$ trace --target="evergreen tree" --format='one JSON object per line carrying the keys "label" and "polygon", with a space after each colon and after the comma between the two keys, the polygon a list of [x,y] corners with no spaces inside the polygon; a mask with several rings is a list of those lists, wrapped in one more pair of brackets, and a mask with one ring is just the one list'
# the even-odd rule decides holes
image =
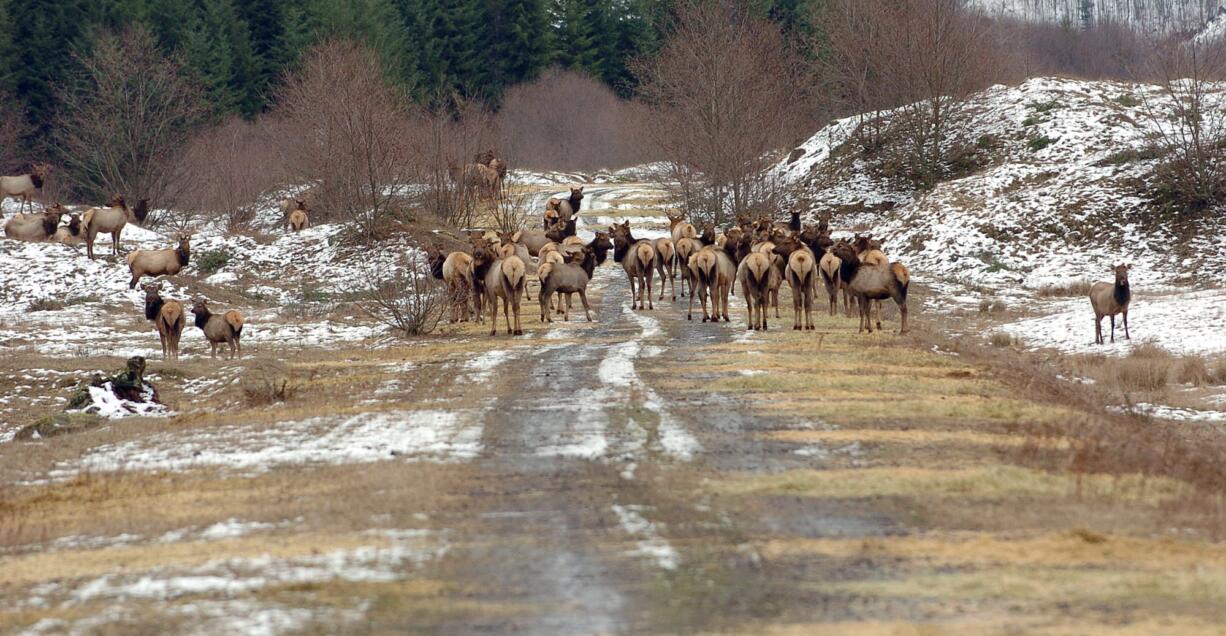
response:
{"label": "evergreen tree", "polygon": [[305,7],[305,21],[314,37],[352,38],[364,43],[379,53],[388,77],[405,86],[412,86],[417,80],[416,63],[401,14],[392,0],[309,0]]}
{"label": "evergreen tree", "polygon": [[552,0],[552,20],[555,27],[554,61],[564,67],[572,69],[585,71],[599,77],[601,73],[600,45],[597,36],[598,25],[594,23],[594,13],[586,0]]}
{"label": "evergreen tree", "polygon": [[510,85],[535,79],[548,64],[553,43],[546,8],[543,0],[508,0],[500,4],[503,19],[499,22],[500,29],[495,40],[496,61],[501,70],[502,89]]}

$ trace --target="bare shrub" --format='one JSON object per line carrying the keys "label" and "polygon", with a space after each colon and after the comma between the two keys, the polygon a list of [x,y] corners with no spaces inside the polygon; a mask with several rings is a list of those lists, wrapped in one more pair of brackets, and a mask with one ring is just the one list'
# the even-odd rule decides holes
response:
{"label": "bare shrub", "polygon": [[1220,41],[1206,41],[1169,38],[1157,43],[1143,71],[1145,78],[1159,84],[1162,97],[1155,99],[1143,93],[1142,103],[1157,146],[1166,151],[1169,158],[1155,169],[1155,197],[1158,202],[1181,212],[1200,213],[1226,200],[1226,111],[1222,107],[1219,88],[1214,81],[1226,75],[1226,46]]}
{"label": "bare shrub", "polygon": [[284,121],[288,170],[296,181],[315,184],[313,216],[320,220],[353,221],[364,239],[376,239],[387,234],[390,219],[403,209],[407,185],[418,181],[420,165],[412,145],[412,120],[407,109],[408,95],[387,82],[376,52],[352,42],[335,40],[321,43],[306,53],[300,69],[289,77],[278,92],[279,107],[275,114]]}
{"label": "bare shrub", "polygon": [[536,193],[517,184],[509,176],[490,211],[492,226],[500,232],[514,232],[529,226],[536,210],[531,209],[531,205],[536,199]]}
{"label": "bare shrub", "polygon": [[60,106],[54,127],[58,154],[79,196],[99,201],[120,192],[130,201],[149,198],[154,209],[173,206],[177,199],[181,164],[177,159],[193,131],[208,119],[209,109],[202,86],[188,77],[179,58],[163,56],[154,36],[140,25],[130,27],[119,36],[103,32],[95,39],[89,56],[78,56],[79,72],[57,92]]}
{"label": "bare shrub", "polygon": [[396,333],[403,336],[427,335],[437,328],[450,301],[446,287],[442,282],[432,277],[426,265],[404,256],[398,262],[392,265],[384,264],[368,264],[363,271],[364,289],[358,293],[357,307],[372,319],[389,327]]}
{"label": "bare shrub", "polygon": [[[834,0],[821,16],[831,52],[820,66],[820,74],[843,109],[865,114],[857,136],[863,150],[892,152],[898,175],[921,187],[929,186],[955,166],[950,165],[959,148],[949,140],[964,115],[962,106],[967,94],[996,80],[1001,72],[998,38],[986,17],[967,8],[963,0]],[[896,109],[886,116],[883,109]]]}
{"label": "bare shrub", "polygon": [[777,185],[766,181],[767,170],[774,160],[771,152],[795,140],[804,130],[808,108],[801,63],[796,52],[788,48],[776,25],[756,17],[747,6],[727,0],[710,1],[685,0],[677,6],[675,28],[656,59],[637,63],[641,95],[650,108],[646,126],[651,139],[684,182],[673,192],[693,218],[722,224],[728,218],[751,211],[774,192]]}
{"label": "bare shrub", "polygon": [[244,229],[253,219],[261,204],[261,196],[284,183],[287,177],[281,158],[275,130],[264,120],[249,122],[237,117],[197,135],[189,145],[182,158],[184,185],[174,220],[181,226],[186,225],[192,216],[200,215],[210,219],[223,219],[230,230]]}
{"label": "bare shrub", "polygon": [[1091,285],[1089,281],[1078,280],[1066,283],[1050,285],[1039,288],[1036,292],[1036,295],[1041,298],[1074,297],[1088,296]]}
{"label": "bare shrub", "polygon": [[1181,384],[1188,384],[1196,386],[1204,386],[1212,383],[1212,374],[1204,359],[1198,356],[1186,356],[1179,359],[1173,367],[1171,379],[1175,382]]}
{"label": "bare shrub", "polygon": [[643,109],[641,105],[621,99],[603,82],[577,71],[552,68],[533,82],[514,86],[507,91],[496,121],[500,147],[513,165],[541,169],[584,171],[641,164],[653,159],[641,127]]}
{"label": "bare shrub", "polygon": [[472,161],[475,156],[490,149],[493,136],[491,124],[492,116],[484,105],[477,101],[456,96],[449,100],[449,105],[433,110],[422,110],[417,113],[416,139],[415,146],[422,168],[423,189],[417,197],[418,205],[428,213],[456,227],[463,228],[471,227],[482,205],[480,189],[466,183],[463,174],[464,166]]}
{"label": "bare shrub", "polygon": [[1009,334],[1002,332],[995,332],[990,335],[989,341],[992,346],[1002,348],[1011,346],[1013,343],[1013,338]]}
{"label": "bare shrub", "polygon": [[245,372],[240,380],[240,387],[247,405],[260,406],[292,400],[300,388],[299,384],[294,380],[287,366],[282,363],[273,361],[261,363]]}
{"label": "bare shrub", "polygon": [[1096,20],[1089,28],[1070,29],[1058,24],[1043,22],[1027,22],[1004,19],[997,22],[997,31],[1005,34],[1008,41],[1014,43],[1013,49],[1011,76],[1019,78],[1049,75],[1070,76],[1092,79],[1128,79],[1132,70],[1143,60],[1151,47],[1134,29],[1125,23],[1107,19]]}

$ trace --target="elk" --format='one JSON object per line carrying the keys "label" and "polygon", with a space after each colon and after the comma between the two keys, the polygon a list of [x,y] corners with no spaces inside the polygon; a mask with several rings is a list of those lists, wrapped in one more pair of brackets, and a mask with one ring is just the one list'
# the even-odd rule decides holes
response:
{"label": "elk", "polygon": [[0,176],[0,202],[9,198],[19,198],[23,202],[18,214],[24,213],[28,205],[33,211],[33,199],[36,193],[41,190],[45,182],[46,177],[50,171],[50,166],[44,163],[37,163],[32,166],[29,173],[16,176]]}
{"label": "elk", "polygon": [[1128,277],[1129,265],[1121,264],[1114,267],[1115,280],[1113,284],[1100,281],[1093,284],[1090,289],[1089,296],[1095,315],[1095,322],[1096,344],[1104,344],[1101,321],[1104,316],[1109,316],[1111,323],[1111,342],[1114,343],[1115,321],[1115,316],[1121,313],[1125,332],[1125,338],[1130,340],[1128,324],[1128,311],[1131,298],[1130,283]]}
{"label": "elk", "polygon": [[[839,273],[842,261],[834,252],[833,247],[820,257],[818,266],[819,272],[828,294],[830,305],[830,316],[836,315],[839,294],[842,293],[845,311],[849,317],[851,313],[850,292],[843,283]],[[841,240],[840,245],[844,245],[847,241]]]}
{"label": "elk", "polygon": [[[885,266],[889,264],[889,260],[880,248],[880,242],[871,238],[870,234],[862,235],[856,234],[853,243],[857,256],[863,264],[873,266]],[[871,305],[879,330],[881,323],[881,300],[874,300]]]}
{"label": "elk", "polygon": [[560,220],[548,228],[545,235],[549,240],[560,244],[564,243],[565,239],[576,235],[576,219],[572,218],[567,220]]}
{"label": "elk", "polygon": [[745,298],[748,315],[748,330],[767,330],[767,312],[769,305],[770,289],[773,266],[769,255],[759,251],[753,251],[746,256],[738,268],[737,277],[741,284],[742,292]]}
{"label": "elk", "polygon": [[787,223],[779,222],[775,222],[773,225],[773,229],[780,232],[788,232],[793,234],[798,233],[802,230],[800,217],[801,213],[796,211],[790,212],[790,218]]}
{"label": "elk", "polygon": [[692,307],[694,295],[699,296],[704,315],[703,321],[707,322],[706,300],[710,295],[712,308],[709,321],[718,321],[722,315],[725,322],[730,322],[728,299],[737,276],[737,265],[723,248],[708,246],[700,249],[691,256],[687,264],[692,280],[689,313],[686,320],[692,320]]}
{"label": "elk", "polygon": [[571,221],[573,217],[579,213],[584,196],[583,191],[585,187],[581,186],[577,188],[571,187],[569,198],[560,200],[556,207],[559,214],[559,220],[564,222]]}
{"label": "elk", "polygon": [[129,208],[122,196],[115,195],[107,207],[86,209],[82,219],[84,225],[87,253],[90,259],[94,259],[93,245],[99,233],[110,233],[112,240],[112,253],[117,256],[119,252],[119,244],[121,232],[127,223],[138,223],[144,220],[148,210],[148,201],[143,199],[138,202],[136,208]]}
{"label": "elk", "polygon": [[160,295],[161,282],[153,284],[147,284],[143,286],[145,293],[145,315],[146,319],[153,322],[155,329],[159,335],[164,359],[178,360],[179,352],[179,343],[186,320],[185,312],[181,303],[173,299],[167,300]]}
{"label": "elk", "polygon": [[439,272],[440,277],[448,287],[451,303],[450,322],[467,322],[470,317],[469,297],[474,299],[477,321],[481,320],[480,304],[479,299],[474,292],[473,269],[473,256],[461,251],[454,251],[447,255],[441,265]]}
{"label": "elk", "polygon": [[531,229],[529,230],[521,230],[512,234],[511,239],[512,242],[523,244],[528,249],[530,256],[539,256],[540,249],[551,241],[546,235],[546,230]]}
{"label": "elk", "polygon": [[694,225],[684,221],[684,215],[673,216],[672,214],[666,214],[670,224],[670,231],[672,239],[675,244],[684,238],[696,239],[699,235]]}
{"label": "elk", "polygon": [[176,275],[190,262],[190,234],[182,233],[175,236],[178,243],[174,248],[159,250],[139,250],[131,252],[126,256],[131,275],[129,288],[134,289],[140,277],[147,276]]}
{"label": "elk", "polygon": [[803,330],[815,330],[812,318],[812,305],[816,293],[817,261],[812,251],[802,242],[793,236],[779,241],[774,250],[774,254],[786,259],[785,277],[792,290],[794,313],[794,330],[802,330],[801,311],[805,312]]}
{"label": "elk", "polygon": [[205,298],[196,298],[191,311],[194,315],[194,324],[202,330],[211,347],[212,357],[216,358],[218,344],[226,343],[230,349],[230,359],[241,356],[241,344],[240,340],[244,324],[244,317],[236,310],[231,310],[221,314],[213,314],[208,307]]}
{"label": "elk", "polygon": [[82,231],[82,224],[80,216],[75,213],[70,213],[68,224],[58,228],[52,238],[53,241],[67,245],[80,245],[84,239]]}
{"label": "elk", "polygon": [[[596,263],[596,252],[589,246],[584,246],[581,251],[582,256],[579,263],[543,263],[537,273],[541,275],[541,287],[540,296],[541,313],[549,323],[553,321],[548,306],[548,300],[553,292],[559,294],[559,311],[563,303],[560,297],[562,293],[578,293],[584,308],[586,320],[591,323],[590,307],[586,294],[586,288],[591,279]],[[569,321],[570,304],[567,300],[563,319]]]}
{"label": "elk", "polygon": [[[485,300],[489,305],[491,313],[491,337],[497,334],[498,299],[502,299],[504,313],[506,317],[508,335],[522,335],[522,328],[520,322],[520,301],[526,282],[526,265],[519,257],[512,255],[502,258],[486,247],[478,247],[474,252],[474,276],[479,271],[483,271],[483,286],[485,290]],[[512,327],[512,311],[514,315],[514,327]]]}
{"label": "elk", "polygon": [[674,264],[676,253],[673,241],[665,236],[654,240],[653,245],[656,251],[656,269],[660,277],[661,289],[658,300],[664,300],[666,282],[672,286],[672,301],[676,301],[675,276],[675,268]]}
{"label": "elk", "polygon": [[558,211],[557,206],[561,203],[561,199],[555,198],[550,198],[547,202],[542,218],[542,227],[549,229],[560,220],[560,215]]}
{"label": "elk", "polygon": [[304,201],[298,199],[297,206],[289,215],[289,224],[292,231],[299,232],[306,228],[309,224],[308,209]]}
{"label": "elk", "polygon": [[31,242],[40,242],[49,240],[57,233],[61,218],[65,211],[61,205],[57,204],[40,213],[18,214],[8,220],[4,226],[5,237],[12,239]]}
{"label": "elk", "polygon": [[681,279],[682,285],[681,297],[685,297],[686,293],[686,284],[689,283],[691,296],[694,292],[694,287],[688,266],[691,256],[698,252],[703,246],[701,242],[695,238],[683,238],[675,242],[676,258],[682,273]]}
{"label": "elk", "polygon": [[[614,225],[611,232],[614,244],[614,259],[622,265],[630,282],[633,310],[654,309],[652,298],[652,284],[656,253],[655,245],[649,240],[637,240],[632,236],[629,220],[620,225]],[[644,308],[644,296],[647,300]]]}
{"label": "elk", "polygon": [[[858,302],[860,311],[860,332],[866,331],[872,332],[869,301],[892,298],[899,307],[901,318],[900,333],[906,333],[908,312],[906,302],[909,283],[909,270],[901,263],[897,262],[882,266],[866,265],[859,260],[852,246],[846,243],[839,243],[832,252],[840,259],[839,274],[841,280]],[[879,331],[882,326],[878,323]]]}

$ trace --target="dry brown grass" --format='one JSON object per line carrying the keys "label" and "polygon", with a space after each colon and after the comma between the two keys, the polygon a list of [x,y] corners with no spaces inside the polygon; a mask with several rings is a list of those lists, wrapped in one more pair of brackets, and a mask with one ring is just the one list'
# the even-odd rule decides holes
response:
{"label": "dry brown grass", "polygon": [[1067,283],[1055,285],[1050,285],[1037,289],[1035,293],[1040,298],[1050,298],[1077,297],[1088,296],[1092,282],[1079,280]]}

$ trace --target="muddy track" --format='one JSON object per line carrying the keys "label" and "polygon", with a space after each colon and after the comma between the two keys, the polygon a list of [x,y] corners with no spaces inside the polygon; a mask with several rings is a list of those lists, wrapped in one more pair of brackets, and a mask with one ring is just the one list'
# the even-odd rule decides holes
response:
{"label": "muddy track", "polygon": [[[550,345],[548,335],[535,346],[516,349],[492,373],[489,385],[496,393],[484,415],[483,455],[474,464],[489,491],[475,498],[481,507],[469,514],[464,537],[450,553],[448,578],[479,591],[483,602],[527,604],[529,611],[506,622],[490,622],[487,617],[448,623],[445,632],[615,633],[736,624],[774,606],[771,596],[789,596],[771,574],[756,566],[755,555],[742,549],[742,527],[756,526],[809,536],[882,533],[880,519],[829,515],[793,506],[763,519],[738,520],[710,502],[689,501],[677,487],[677,480],[720,471],[774,471],[798,467],[803,462],[781,445],[755,440],[754,432],[792,426],[752,413],[749,406],[714,392],[697,400],[675,400],[653,387],[650,379],[665,360],[675,370],[694,358],[693,348],[747,338],[740,315],[727,325],[686,321],[685,299],[657,301],[654,312],[630,309],[628,281],[612,258],[596,273],[593,328],[583,331],[584,347]],[[717,588],[661,603],[660,585],[674,589],[700,577]],[[537,302],[525,303],[524,320],[536,320]],[[738,598],[738,602],[706,604],[720,598]],[[586,214],[608,216],[607,210]]]}

